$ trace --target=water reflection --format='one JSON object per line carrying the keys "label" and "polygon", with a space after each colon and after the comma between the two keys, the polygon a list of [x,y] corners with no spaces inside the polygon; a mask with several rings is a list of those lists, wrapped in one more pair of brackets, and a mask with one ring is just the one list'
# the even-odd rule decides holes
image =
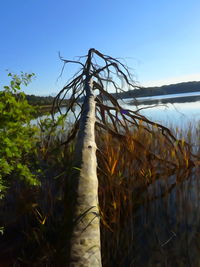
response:
{"label": "water reflection", "polygon": [[[148,107],[145,105],[139,105],[138,108],[143,108],[140,113],[145,116],[154,121],[165,125],[166,126],[173,125],[171,126],[178,127],[185,127],[191,122],[193,123],[198,121],[200,118],[200,101],[196,102],[187,103],[161,104],[160,104],[156,106],[154,105],[147,106],[152,108],[145,109]],[[133,105],[131,105],[123,103],[123,106],[128,109],[136,110],[137,108]]]}
{"label": "water reflection", "polygon": [[199,169],[193,169],[188,174],[188,179],[184,179],[183,181],[177,182],[177,175],[174,175],[165,180],[160,180],[150,186],[145,194],[146,202],[137,210],[137,219],[134,223],[135,234],[135,239],[136,249],[140,252],[135,259],[135,266],[157,266],[156,264],[160,264],[159,266],[199,266],[199,248],[200,243],[199,239],[200,233],[200,194]]}
{"label": "water reflection", "polygon": [[[188,103],[176,103],[172,104],[168,103],[169,104],[149,105],[147,106],[143,104],[137,106],[128,104],[131,100],[126,100],[122,101],[119,101],[120,105],[125,109],[132,109],[130,110],[143,109],[139,112],[145,116],[149,119],[167,126],[185,128],[190,124],[197,124],[200,119],[200,101]],[[70,112],[66,119],[67,121],[68,122],[73,123],[74,121],[74,115]],[[40,119],[43,119],[47,117],[50,117],[50,115],[45,115],[33,120],[32,119],[32,124],[37,124]],[[80,108],[77,105],[76,112],[77,115],[80,110]],[[66,108],[61,108],[62,113],[64,114],[66,110]],[[58,111],[55,115],[55,118],[59,116],[59,115]]]}

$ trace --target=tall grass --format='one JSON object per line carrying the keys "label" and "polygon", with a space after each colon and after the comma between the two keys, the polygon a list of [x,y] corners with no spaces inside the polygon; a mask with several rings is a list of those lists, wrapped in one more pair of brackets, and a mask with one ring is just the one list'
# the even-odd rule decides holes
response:
{"label": "tall grass", "polygon": [[[134,128],[123,138],[115,138],[106,132],[98,131],[96,136],[98,151],[97,149],[99,189],[99,203],[101,226],[102,262],[105,267],[119,266],[200,266],[199,257],[199,202],[199,176],[198,157],[194,157],[193,152],[199,157],[199,147],[193,145],[200,138],[199,131],[196,126],[195,131],[190,127],[187,132],[176,131],[181,141],[171,145],[156,127],[151,132],[145,131],[142,123],[138,128]],[[64,196],[70,188],[66,188],[66,182],[72,169],[73,143],[69,145],[60,140],[61,132],[48,132],[44,124],[37,150],[36,163],[42,170],[40,175],[41,187],[28,187],[22,183],[12,185],[7,193],[5,199],[0,202],[0,215],[1,225],[5,227],[4,233],[0,238],[0,266],[67,266],[65,257],[64,214]]]}
{"label": "tall grass", "polygon": [[[168,143],[162,134],[155,130],[153,134],[145,131],[143,127],[134,130],[122,140],[114,139],[111,135],[105,134],[98,139],[99,155],[99,192],[101,216],[102,225],[101,230],[102,244],[103,266],[199,266],[198,258],[199,246],[198,240],[199,230],[199,182],[198,178],[199,172],[198,162],[194,163],[194,159],[191,146],[192,138],[187,145],[183,137],[183,133],[179,133],[179,138],[181,134],[183,139],[172,146]],[[192,135],[190,128],[186,135]],[[192,137],[199,138],[197,134]],[[181,145],[181,150],[176,149]]]}

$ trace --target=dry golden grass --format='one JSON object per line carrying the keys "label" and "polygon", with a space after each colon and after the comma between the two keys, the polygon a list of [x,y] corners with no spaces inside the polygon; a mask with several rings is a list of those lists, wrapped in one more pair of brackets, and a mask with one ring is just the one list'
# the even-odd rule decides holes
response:
{"label": "dry golden grass", "polygon": [[[180,264],[182,260],[189,266],[189,257],[183,248],[180,248],[183,237],[176,237],[179,230],[178,226],[185,227],[185,221],[186,213],[191,215],[194,210],[194,203],[187,197],[191,189],[196,196],[199,193],[198,180],[193,177],[198,178],[198,158],[194,157],[191,145],[187,144],[183,139],[172,144],[167,140],[163,134],[155,129],[151,133],[145,130],[142,126],[134,130],[124,138],[119,140],[106,133],[98,135],[98,157],[99,193],[101,224],[101,234],[102,244],[103,266],[156,266],[186,266]],[[173,245],[173,250],[166,249],[168,245],[174,243],[179,247],[177,251]],[[192,253],[197,255],[197,248],[193,242]],[[198,219],[190,222],[198,226]],[[185,235],[189,234],[186,228],[185,229]],[[171,224],[167,221],[173,218]],[[197,197],[193,197],[198,204]],[[195,182],[195,187],[190,185]],[[173,207],[175,201],[177,207]],[[184,207],[188,209],[184,212]],[[173,202],[170,198],[174,198]]]}
{"label": "dry golden grass", "polygon": [[[99,200],[101,224],[102,262],[105,267],[120,266],[199,266],[198,257],[200,245],[200,224],[199,175],[198,158],[192,154],[192,139],[187,139],[188,144],[183,140],[183,136],[192,136],[192,130],[186,134],[178,132],[181,141],[172,143],[154,126],[151,132],[146,131],[141,123],[139,127],[133,129],[123,137],[115,137],[103,131],[97,133],[97,147],[99,190]],[[1,254],[2,262],[9,256],[17,266],[66,266],[65,257],[65,239],[63,232],[65,182],[70,172],[74,144],[58,147],[56,136],[51,142],[43,137],[37,154],[44,171],[41,175],[42,186],[37,188],[28,188],[24,185],[15,185],[10,189],[2,206],[1,213],[1,222],[6,223],[5,235],[1,237]],[[199,139],[199,131],[195,130],[195,140]],[[194,151],[198,152],[197,146]]]}

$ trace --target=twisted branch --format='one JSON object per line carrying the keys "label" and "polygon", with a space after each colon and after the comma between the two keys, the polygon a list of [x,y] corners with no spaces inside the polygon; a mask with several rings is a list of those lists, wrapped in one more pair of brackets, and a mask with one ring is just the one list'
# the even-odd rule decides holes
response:
{"label": "twisted branch", "polygon": [[[185,146],[181,145],[181,141],[177,140],[170,130],[166,127],[158,123],[155,123],[139,113],[141,108],[134,111],[129,109],[125,110],[113,96],[109,93],[109,89],[113,87],[116,93],[123,92],[125,87],[135,89],[139,88],[134,82],[127,66],[119,61],[119,60],[103,54],[97,50],[92,48],[90,51],[92,60],[90,63],[89,75],[93,80],[93,90],[97,91],[96,102],[97,102],[96,109],[97,122],[96,126],[105,130],[119,137],[131,132],[131,128],[137,128],[141,127],[149,133],[154,134],[156,130],[163,135],[170,146],[175,149],[177,156],[180,154],[184,154],[186,150],[188,151],[189,146],[185,141]],[[72,140],[72,136],[75,137],[76,128],[79,122],[80,115],[82,111],[82,101],[86,94],[83,87],[85,83],[87,69],[88,67],[88,57],[79,57],[78,60],[65,60],[60,56],[65,65],[70,63],[77,64],[81,67],[77,73],[73,78],[58,94],[55,98],[53,103],[52,114],[54,114],[57,109],[62,115],[61,106],[67,94],[71,92],[71,96],[68,100],[68,107],[65,113],[66,115],[70,112],[74,113],[75,121],[74,131],[72,130],[73,134],[69,134],[68,138],[65,143],[67,143]],[[74,111],[79,104],[80,109],[79,113],[75,112]],[[104,62],[103,66],[97,63],[100,60]],[[121,86],[117,83],[117,79],[121,81]],[[111,72],[114,76],[114,78],[111,77]],[[85,60],[85,62],[81,61]]]}

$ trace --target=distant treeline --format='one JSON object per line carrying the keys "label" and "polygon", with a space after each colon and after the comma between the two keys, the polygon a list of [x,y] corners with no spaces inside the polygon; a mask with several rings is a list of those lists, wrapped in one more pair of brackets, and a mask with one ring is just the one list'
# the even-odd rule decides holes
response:
{"label": "distant treeline", "polygon": [[[142,87],[139,89],[132,90],[124,92],[117,94],[113,93],[112,95],[116,98],[132,98],[150,96],[160,95],[173,94],[183,93],[194,92],[200,92],[200,82],[195,81],[193,82],[185,82],[176,84],[166,85],[159,87]],[[34,105],[41,105],[39,106],[46,105],[52,105],[54,97],[50,96],[44,96],[26,95],[27,101],[28,99],[29,104]],[[63,105],[67,104],[67,99],[62,102]]]}
{"label": "distant treeline", "polygon": [[[33,105],[37,105],[41,106],[46,105],[52,105],[54,98],[55,97],[49,96],[40,96],[30,95],[26,95],[26,98],[29,104]],[[63,100],[62,104],[65,105],[63,104],[67,104],[67,100]]]}
{"label": "distant treeline", "polygon": [[117,94],[114,93],[113,96],[117,98],[131,98],[142,97],[159,95],[174,94],[182,93],[197,92],[199,91],[200,93],[200,83],[199,81],[196,81],[192,82],[185,82],[176,84],[166,85],[159,87],[145,87],[138,89],[128,91]]}

